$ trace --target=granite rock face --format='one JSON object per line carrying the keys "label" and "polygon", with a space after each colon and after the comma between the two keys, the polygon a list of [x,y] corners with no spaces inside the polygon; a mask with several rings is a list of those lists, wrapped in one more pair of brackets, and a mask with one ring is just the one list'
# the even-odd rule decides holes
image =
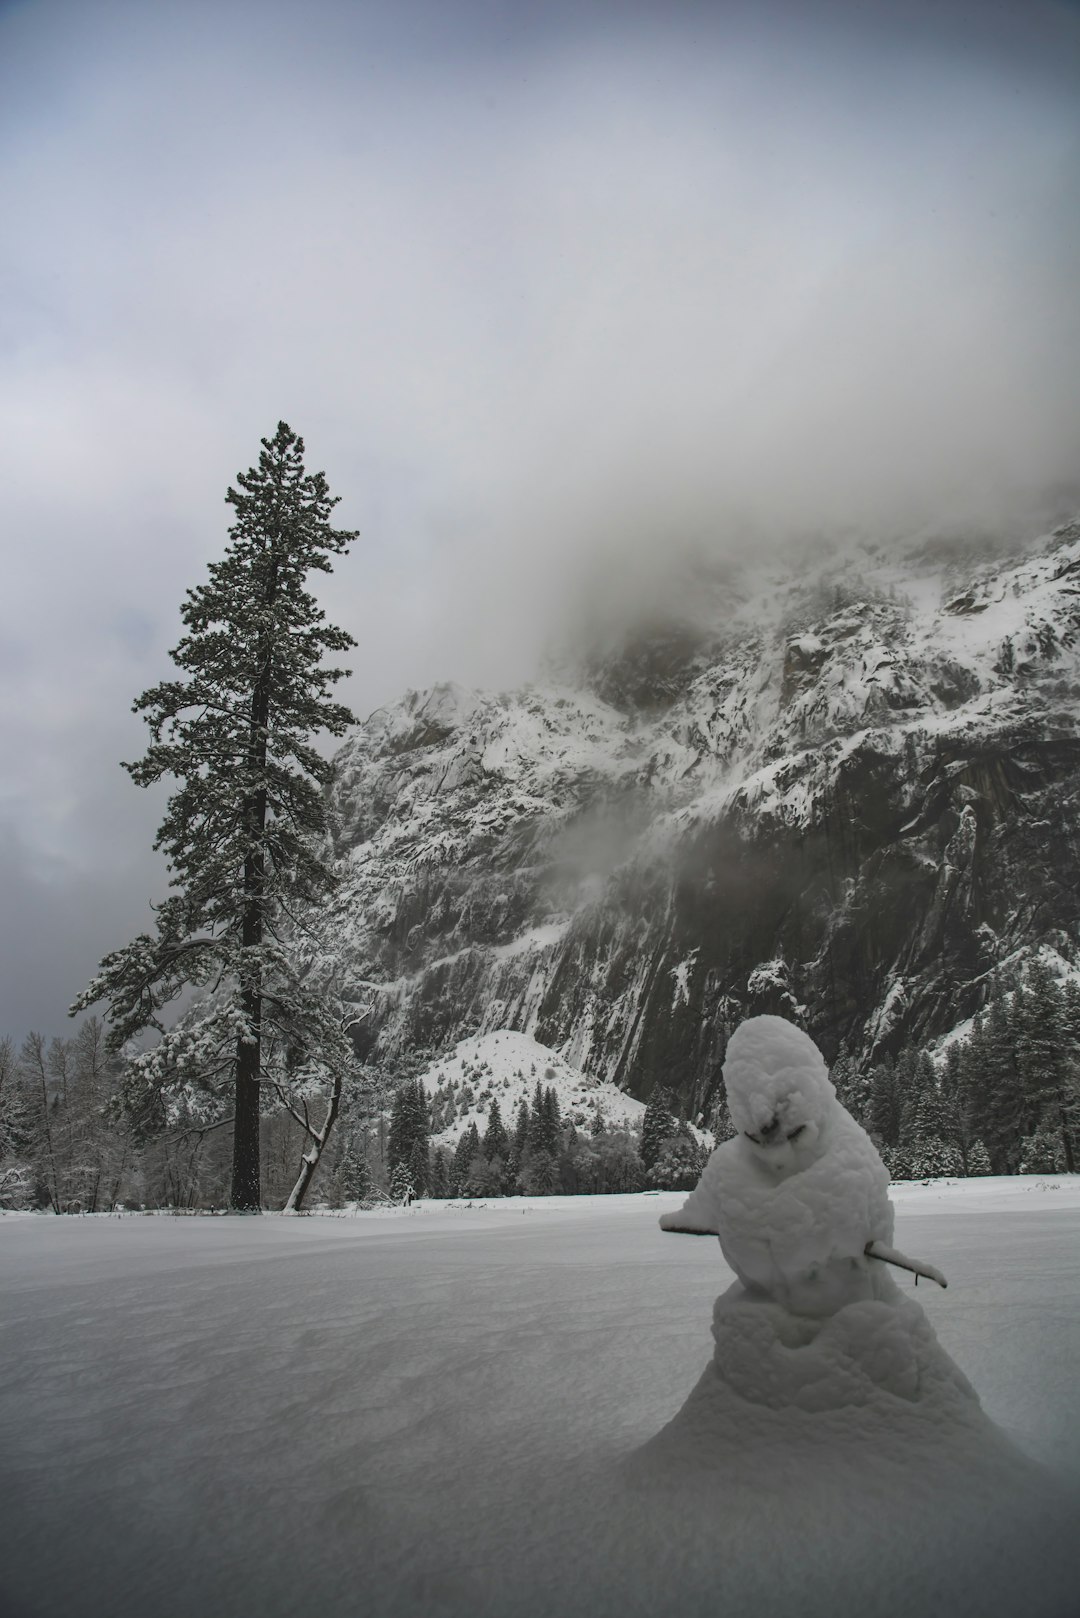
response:
{"label": "granite rock face", "polygon": [[558,679],[499,696],[440,685],[371,715],[339,752],[331,794],[343,876],[334,925],[350,998],[374,1010],[364,1025],[375,1054],[436,1054],[464,1037],[501,1026],[529,1033],[576,1065],[645,1099],[657,1081],[673,1087],[691,1117],[708,1112],[728,1032],[744,1015],[772,1012],[799,1020],[831,1061],[843,1043],[857,1057],[940,1036],[972,1014],[1034,948],[1049,944],[1070,964],[1080,958],[1080,531],[1073,525],[1011,555],[964,559],[952,550],[851,550],[734,572],[704,569],[688,584],[686,622],[636,623],[613,648],[561,666]]}

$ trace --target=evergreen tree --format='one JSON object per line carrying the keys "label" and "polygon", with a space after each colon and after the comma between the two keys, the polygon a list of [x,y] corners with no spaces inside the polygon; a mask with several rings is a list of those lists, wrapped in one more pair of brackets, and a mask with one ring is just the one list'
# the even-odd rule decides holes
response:
{"label": "evergreen tree", "polygon": [[520,1166],[528,1145],[530,1125],[530,1113],[528,1104],[523,1098],[519,1103],[507,1166],[512,1168],[515,1175]]}
{"label": "evergreen tree", "polygon": [[1065,982],[1062,989],[1061,1017],[1063,1038],[1066,1048],[1073,1057],[1080,1055],[1080,979],[1071,976]]}
{"label": "evergreen tree", "polygon": [[707,1153],[692,1137],[679,1133],[663,1142],[651,1168],[646,1171],[646,1183],[651,1187],[674,1191],[691,1191],[696,1186],[707,1159]]}
{"label": "evergreen tree", "polygon": [[1023,1094],[1024,1123],[1028,1131],[1057,1135],[1062,1166],[1073,1172],[1074,1161],[1069,1112],[1072,1066],[1065,999],[1060,985],[1041,956],[1029,964],[1025,978],[1022,1002],[1016,1018],[1016,1063]]}
{"label": "evergreen tree", "polygon": [[404,1204],[411,1202],[415,1195],[415,1190],[407,1164],[399,1163],[394,1169],[390,1179],[389,1194],[393,1202]]}
{"label": "evergreen tree", "polygon": [[[350,1056],[333,1008],[289,959],[284,940],[297,907],[322,903],[335,881],[324,847],[327,820],[322,788],[332,769],[309,740],[319,730],[339,736],[354,717],[328,693],[344,671],[323,666],[323,656],[355,644],[347,633],[330,625],[305,585],[310,572],[331,572],[331,556],[343,554],[356,535],[329,525],[333,505],[323,474],[305,471],[303,440],[281,422],[253,467],[225,495],[236,514],[224,559],[209,567],[209,581],[189,592],[181,612],[187,632],[171,655],[182,676],[146,690],[133,706],[146,717],[152,740],[144,758],[125,767],[138,786],[149,787],[168,777],[178,782],[155,841],[167,856],[173,891],[157,910],[156,934],[143,934],[108,957],[72,1012],[105,1000],[113,1049],[150,1027],[161,1037],[143,1060],[145,1074],[163,1087],[192,1084],[217,1097],[229,1083],[234,1103],[232,1206],[246,1212],[260,1209],[260,1086],[272,1046],[280,1049],[283,1066],[318,1043],[319,1058],[339,1070]],[[199,1011],[166,1028],[161,1012],[189,986],[214,989]]]}
{"label": "evergreen tree", "polygon": [[642,1125],[640,1155],[646,1172],[652,1169],[665,1142],[677,1134],[677,1121],[672,1110],[671,1092],[659,1084],[654,1086],[647,1105]]}
{"label": "evergreen tree", "polygon": [[519,1176],[519,1189],[527,1195],[552,1195],[559,1189],[557,1159],[553,1152],[542,1150],[534,1152],[530,1150],[527,1154],[525,1162]]}
{"label": "evergreen tree", "polygon": [[431,1171],[430,1194],[433,1198],[446,1199],[452,1194],[451,1183],[451,1159],[445,1148],[437,1148],[433,1154]]}
{"label": "evergreen tree", "polygon": [[1001,994],[991,1002],[985,1014],[975,1018],[964,1061],[967,1125],[970,1135],[983,1140],[995,1172],[1012,1173],[1017,1171],[1024,1121],[1020,1081],[1015,1059],[1015,1028],[1012,999]]}
{"label": "evergreen tree", "polygon": [[498,1156],[505,1163],[510,1151],[509,1137],[502,1121],[498,1099],[493,1097],[490,1107],[487,1127],[482,1142],[482,1151],[485,1158],[490,1160]]}
{"label": "evergreen tree", "polygon": [[552,1087],[543,1088],[538,1080],[535,1090],[529,1120],[527,1143],[527,1155],[545,1154],[554,1157],[558,1152],[561,1120],[556,1090]]}
{"label": "evergreen tree", "polygon": [[544,1130],[544,1110],[543,1089],[541,1083],[537,1080],[534,1090],[529,1111],[529,1123],[526,1147],[532,1150],[541,1150]]}
{"label": "evergreen tree", "polygon": [[944,1111],[940,1096],[935,1087],[927,1086],[917,1094],[915,1104],[909,1115],[907,1127],[902,1138],[904,1146],[921,1145],[930,1140],[942,1140],[944,1133]]}
{"label": "evergreen tree", "polygon": [[727,1099],[726,1087],[721,1077],[714,1102],[711,1123],[711,1130],[717,1143],[733,1138],[737,1132],[731,1117]]}
{"label": "evergreen tree", "polygon": [[466,1192],[471,1164],[475,1158],[482,1157],[479,1135],[475,1120],[463,1131],[455,1149],[451,1172],[451,1184],[454,1195]]}
{"label": "evergreen tree", "polygon": [[1041,1126],[1022,1140],[1020,1153],[1019,1170],[1021,1174],[1041,1174],[1062,1172],[1066,1167],[1060,1134]]}
{"label": "evergreen tree", "polygon": [[339,1167],[339,1177],[342,1194],[346,1201],[355,1202],[367,1201],[374,1192],[374,1180],[367,1154],[365,1141],[359,1133],[353,1133],[349,1138],[344,1149]]}
{"label": "evergreen tree", "polygon": [[876,1065],[871,1074],[868,1125],[870,1131],[884,1147],[895,1147],[899,1141],[900,1127],[900,1100],[893,1062],[886,1056]]}
{"label": "evergreen tree", "polygon": [[967,1161],[967,1175],[972,1176],[987,1176],[992,1174],[992,1167],[989,1156],[982,1141],[975,1139],[968,1150]]}
{"label": "evergreen tree", "polygon": [[420,1080],[406,1080],[396,1092],[392,1106],[390,1127],[387,1145],[387,1161],[391,1171],[399,1164],[412,1165],[417,1146],[426,1163],[429,1144],[429,1115],[427,1098]]}
{"label": "evergreen tree", "polygon": [[947,1048],[939,1083],[943,1140],[958,1149],[966,1174],[971,1141],[964,1099],[963,1066],[963,1048],[961,1042],[953,1041]]}
{"label": "evergreen tree", "polygon": [[922,1180],[958,1176],[963,1173],[962,1159],[957,1148],[944,1142],[938,1136],[929,1136],[911,1145],[904,1154],[906,1173],[899,1177]]}
{"label": "evergreen tree", "polygon": [[870,1103],[871,1086],[869,1077],[862,1076],[855,1061],[848,1053],[846,1047],[842,1045],[836,1061],[831,1070],[830,1076],[839,1101],[857,1122],[863,1124],[867,1116]]}
{"label": "evergreen tree", "polygon": [[936,1097],[937,1088],[934,1067],[927,1053],[910,1045],[903,1048],[898,1057],[895,1070],[895,1080],[900,1106],[900,1121],[899,1140],[902,1145],[909,1145],[916,1137],[915,1117],[921,1108],[925,1108],[928,1097]]}
{"label": "evergreen tree", "polygon": [[425,1136],[418,1135],[413,1142],[408,1162],[409,1175],[415,1194],[418,1196],[427,1195],[430,1179],[429,1153]]}
{"label": "evergreen tree", "polygon": [[489,1159],[481,1153],[470,1166],[469,1187],[471,1194],[487,1197],[499,1197],[503,1195],[506,1170],[505,1162],[501,1156],[497,1155]]}
{"label": "evergreen tree", "polygon": [[544,1148],[553,1154],[557,1154],[559,1147],[562,1122],[557,1093],[554,1087],[550,1086],[545,1089],[543,1101],[543,1111],[544,1123],[543,1136]]}

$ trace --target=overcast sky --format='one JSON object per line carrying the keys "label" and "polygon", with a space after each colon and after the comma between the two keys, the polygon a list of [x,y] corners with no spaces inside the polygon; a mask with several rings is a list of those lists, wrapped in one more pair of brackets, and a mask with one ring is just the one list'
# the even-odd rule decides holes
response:
{"label": "overcast sky", "polygon": [[925,522],[989,521],[1080,477],[1080,10],[1060,3],[825,3],[547,3],[543,0],[310,0],[307,5],[0,0],[0,544],[0,935],[0,1033],[66,1032],[62,1012],[102,956],[146,924],[165,879],[149,848],[162,809],[117,767],[145,746],[131,699],[167,673],[183,595],[226,543],[225,489],[284,417],[342,498],[335,519],[362,536],[323,594],[332,617],[359,638],[346,698],[358,713],[442,677],[503,687],[528,676],[540,646],[570,610],[580,557],[661,555],[673,539],[798,534],[837,523],[884,531]]}

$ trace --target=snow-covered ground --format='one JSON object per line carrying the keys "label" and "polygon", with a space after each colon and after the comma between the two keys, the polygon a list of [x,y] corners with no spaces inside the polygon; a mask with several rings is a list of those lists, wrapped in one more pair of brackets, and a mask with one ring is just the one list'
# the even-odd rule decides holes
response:
{"label": "snow-covered ground", "polygon": [[941,1339],[1006,1435],[984,1467],[949,1434],[903,1447],[903,1401],[889,1467],[849,1446],[835,1411],[764,1478],[750,1412],[746,1439],[689,1480],[626,1463],[680,1408],[709,1358],[711,1301],[731,1282],[715,1240],[661,1234],[656,1220],[680,1195],[438,1204],[336,1219],[0,1218],[0,1492],[3,1503],[0,1608],[4,1618],[284,1618],[288,1614],[508,1618],[518,1615],[862,1615],[1074,1615],[1080,1575],[1076,1530],[1080,1464],[1080,1176],[895,1186],[897,1245],[942,1267],[950,1289],[920,1285],[917,1294]]}

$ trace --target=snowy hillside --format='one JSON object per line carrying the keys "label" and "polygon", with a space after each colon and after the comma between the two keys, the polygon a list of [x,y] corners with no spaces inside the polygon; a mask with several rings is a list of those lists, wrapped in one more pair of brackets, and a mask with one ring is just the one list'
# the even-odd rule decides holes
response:
{"label": "snowy hillside", "polygon": [[420,1077],[435,1112],[432,1145],[452,1146],[473,1122],[483,1136],[493,1100],[497,1100],[504,1125],[511,1130],[520,1102],[530,1103],[537,1084],[555,1091],[562,1120],[586,1131],[598,1117],[610,1127],[632,1127],[644,1117],[645,1105],[603,1081],[585,1075],[527,1035],[504,1029],[462,1041],[446,1056],[435,1061]]}
{"label": "snowy hillside", "polygon": [[708,1112],[727,1029],[748,1013],[775,1011],[800,1018],[831,1061],[842,1046],[867,1056],[910,1039],[934,1040],[971,1015],[1033,949],[1052,949],[1068,967],[1080,961],[1075,895],[1080,879],[1080,528],[1072,526],[1007,554],[919,542],[885,549],[869,543],[727,570],[696,569],[655,617],[628,626],[602,650],[558,659],[558,680],[495,696],[442,685],[373,714],[338,753],[332,792],[344,878],[333,922],[352,1000],[369,1008],[378,1051],[439,1058],[463,1040],[507,1027],[534,1038],[588,1076],[645,1099],[657,1081],[672,1085],[692,1118]]}

